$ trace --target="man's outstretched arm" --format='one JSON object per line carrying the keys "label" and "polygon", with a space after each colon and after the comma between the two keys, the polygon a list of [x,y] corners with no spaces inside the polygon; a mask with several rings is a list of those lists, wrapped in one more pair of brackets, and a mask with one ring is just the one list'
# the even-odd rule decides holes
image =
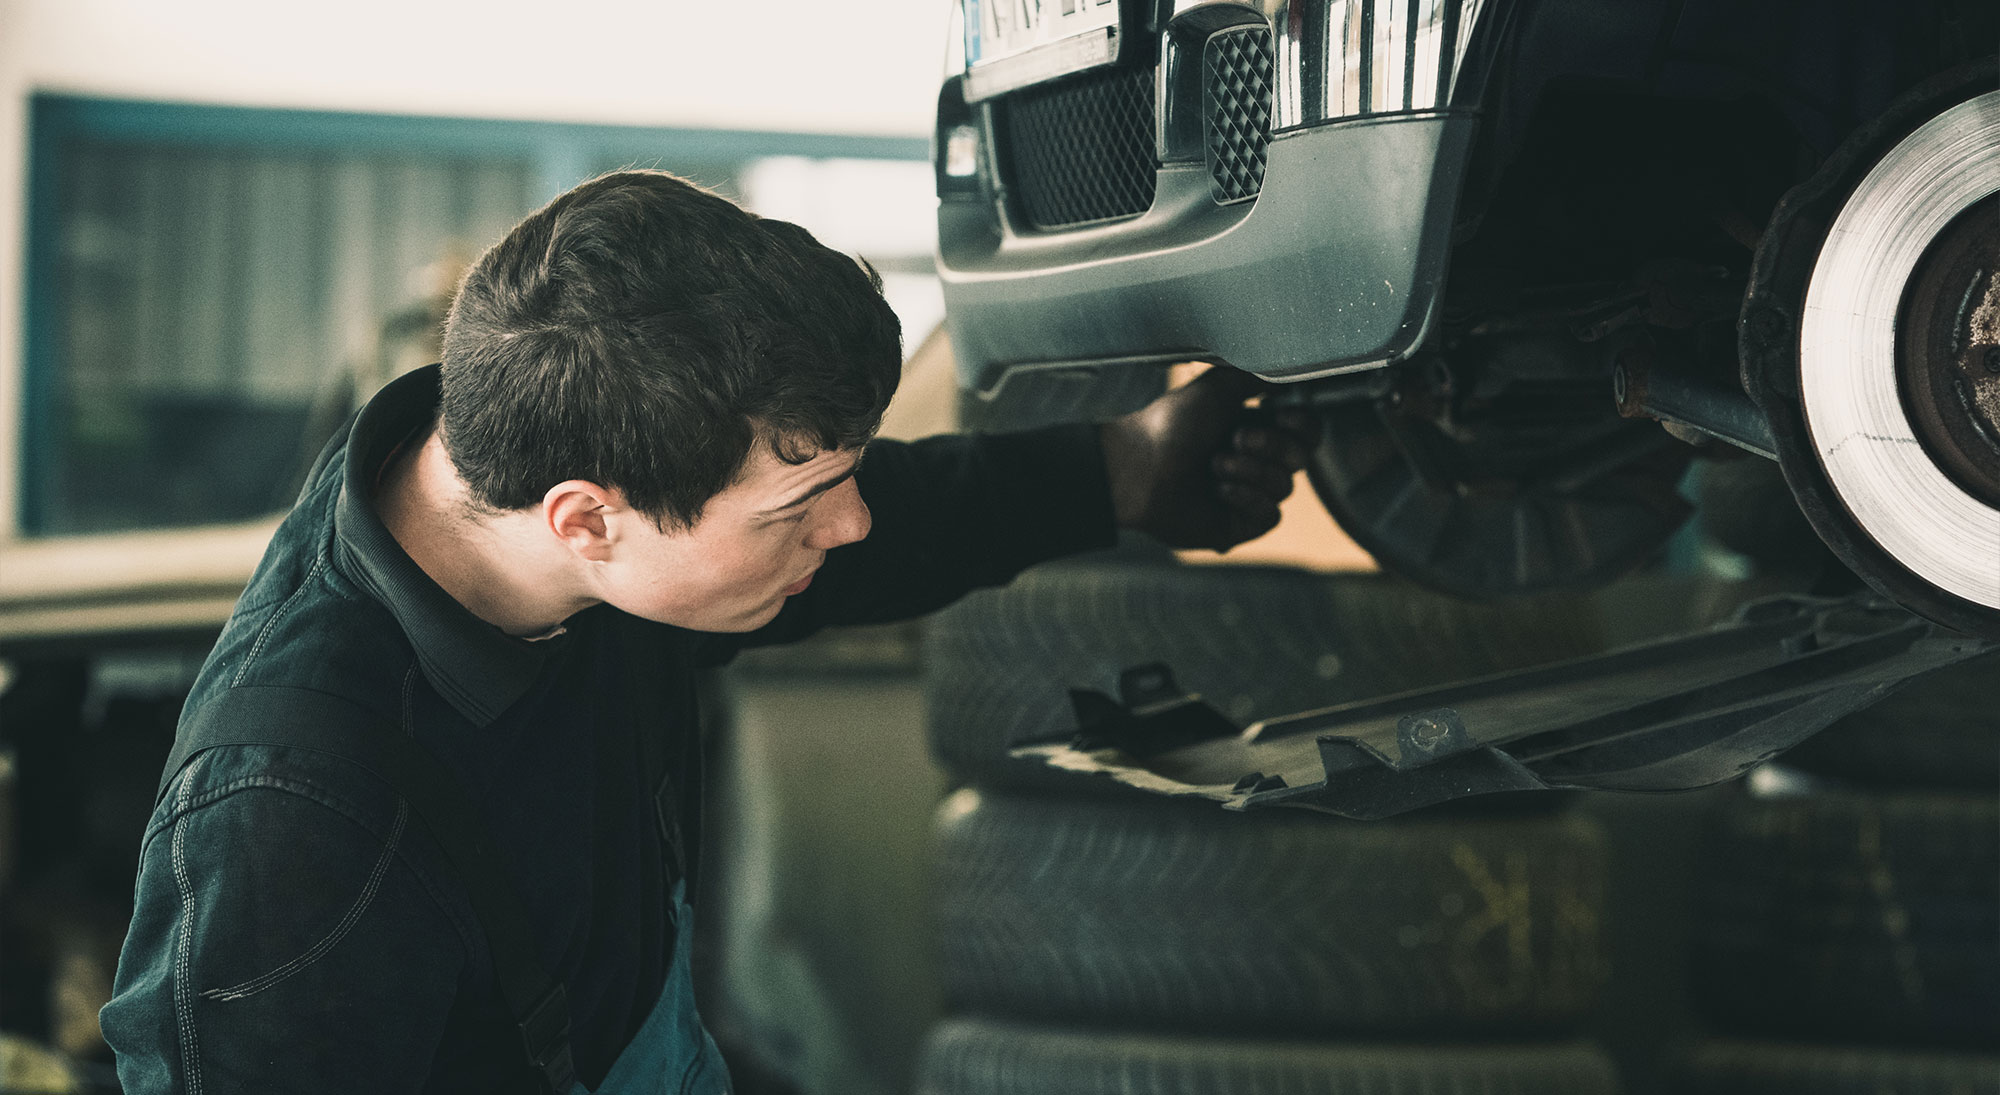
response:
{"label": "man's outstretched arm", "polygon": [[719,649],[794,640],[822,626],[902,619],[935,610],[974,588],[1002,584],[1031,564],[1112,544],[1120,527],[1146,533],[1171,546],[1226,549],[1270,530],[1304,455],[1295,424],[1244,407],[1262,383],[1233,370],[1215,369],[1135,413],[1099,426],[1077,425],[986,437],[947,436],[912,443],[876,442],[857,476],[863,500],[874,514],[870,537],[832,552],[811,588],[758,633],[714,638]]}

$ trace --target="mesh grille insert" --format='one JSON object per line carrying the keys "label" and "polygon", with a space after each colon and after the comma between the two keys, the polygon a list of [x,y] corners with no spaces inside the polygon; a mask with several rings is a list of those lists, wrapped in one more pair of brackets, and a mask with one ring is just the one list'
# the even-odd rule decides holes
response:
{"label": "mesh grille insert", "polygon": [[1251,26],[1223,31],[1208,38],[1203,49],[1203,107],[1205,152],[1216,202],[1226,203],[1254,197],[1261,190],[1270,136],[1274,52],[1268,27]]}
{"label": "mesh grille insert", "polygon": [[1158,164],[1154,144],[1155,93],[1153,69],[1112,67],[1093,71],[1007,95],[996,103],[996,124],[1009,182],[1029,223],[1040,229],[1063,228],[1139,215],[1151,207],[1157,183]]}

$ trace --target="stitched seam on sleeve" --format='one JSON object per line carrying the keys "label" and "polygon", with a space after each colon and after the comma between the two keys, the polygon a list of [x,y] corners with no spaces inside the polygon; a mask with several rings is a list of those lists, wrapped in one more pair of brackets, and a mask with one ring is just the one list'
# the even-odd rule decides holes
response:
{"label": "stitched seam on sleeve", "polygon": [[[207,790],[184,801],[176,801],[171,810],[172,816],[162,826],[162,831],[173,827],[181,816],[246,790],[266,789],[292,794],[316,803],[345,817],[353,823],[372,832],[373,828],[350,802],[311,782],[274,776],[245,776]],[[429,867],[419,862],[414,847],[400,849],[399,856],[439,912],[454,926],[464,950],[464,957],[470,965],[484,950],[484,934],[477,922],[468,920],[454,900],[462,900],[462,893],[432,876]],[[181,777],[191,786],[195,765],[191,764]],[[407,805],[407,801],[399,798],[399,805]]]}
{"label": "stitched seam on sleeve", "polygon": [[257,659],[276,626],[313,584],[328,558],[323,551],[317,557],[298,588],[276,609],[260,630],[257,639],[232,680],[232,687],[243,683],[245,677]]}
{"label": "stitched seam on sleeve", "polygon": [[202,998],[222,1001],[240,1000],[274,986],[314,964],[342,940],[360,919],[372,902],[389,867],[395,859],[408,816],[408,802],[399,800],[391,833],[357,900],[331,932],[297,958],[259,977],[228,988],[204,990],[201,994]]}
{"label": "stitched seam on sleeve", "polygon": [[[190,966],[194,914],[193,895],[184,855],[184,833],[187,817],[184,812],[176,822],[171,845],[172,861],[181,908],[176,944],[174,1002],[182,1062],[187,1088],[191,1095],[200,1095],[203,1089],[198,1038],[194,1021]],[[205,758],[197,757],[183,780],[177,796],[183,806],[189,796],[193,771]]]}
{"label": "stitched seam on sleeve", "polygon": [[[186,805],[186,813],[200,810],[242,791],[261,789],[276,790],[309,800],[340,814],[361,827],[379,835],[374,825],[365,819],[364,812],[351,801],[310,780],[268,775],[251,775],[240,777],[208,789],[193,797]],[[177,803],[175,813],[184,812]]]}

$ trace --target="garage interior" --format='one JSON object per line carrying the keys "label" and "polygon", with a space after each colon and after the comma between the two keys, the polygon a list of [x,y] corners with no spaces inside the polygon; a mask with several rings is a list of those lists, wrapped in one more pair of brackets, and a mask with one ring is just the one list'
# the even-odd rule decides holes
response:
{"label": "garage interior", "polygon": [[[1989,652],[1925,675],[1732,779],[1674,794],[1562,789],[1454,797],[1370,820],[1153,793],[1015,751],[1074,742],[1092,691],[1116,704],[1126,671],[1156,663],[1233,727],[1601,655],[1745,621],[1744,607],[1862,589],[1815,536],[1774,463],[1710,435],[1666,483],[1692,507],[1687,523],[1599,587],[1469,600],[1391,574],[1329,516],[1302,472],[1276,532],[1227,554],[1175,552],[1130,535],[1114,550],[1051,563],[918,622],[827,631],[795,645],[749,651],[702,682],[709,785],[696,968],[702,1008],[742,1095],[1597,1095],[2000,1095],[2000,654]],[[526,4],[352,5],[285,18],[235,0],[201,0],[170,16],[121,0],[16,0],[0,17],[0,513],[0,1094],[119,1092],[96,1012],[109,998],[155,788],[190,684],[314,453],[368,393],[437,356],[438,323],[467,261],[555,191],[619,166],[664,167],[869,260],[904,326],[907,362],[881,436],[906,439],[973,428],[981,407],[960,389],[938,274],[933,134],[947,5],[770,5],[757,21],[606,1],[559,28]],[[750,62],[699,44],[751,37]],[[1247,776],[1234,801],[1272,788]]]}

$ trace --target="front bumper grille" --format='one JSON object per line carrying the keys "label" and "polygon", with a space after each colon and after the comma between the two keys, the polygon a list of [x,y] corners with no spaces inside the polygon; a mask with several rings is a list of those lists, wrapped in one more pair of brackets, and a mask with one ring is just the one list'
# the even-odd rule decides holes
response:
{"label": "front bumper grille", "polygon": [[1135,216],[1152,207],[1159,165],[1155,150],[1155,77],[1152,69],[1113,67],[1086,73],[1005,96],[995,104],[996,139],[1009,182],[1027,222],[1039,230],[1059,229]]}
{"label": "front bumper grille", "polygon": [[1256,25],[1210,35],[1203,48],[1203,117],[1205,158],[1211,177],[1213,198],[1221,204],[1252,198],[1261,190],[1271,130],[1273,67],[1272,35],[1266,26]]}

